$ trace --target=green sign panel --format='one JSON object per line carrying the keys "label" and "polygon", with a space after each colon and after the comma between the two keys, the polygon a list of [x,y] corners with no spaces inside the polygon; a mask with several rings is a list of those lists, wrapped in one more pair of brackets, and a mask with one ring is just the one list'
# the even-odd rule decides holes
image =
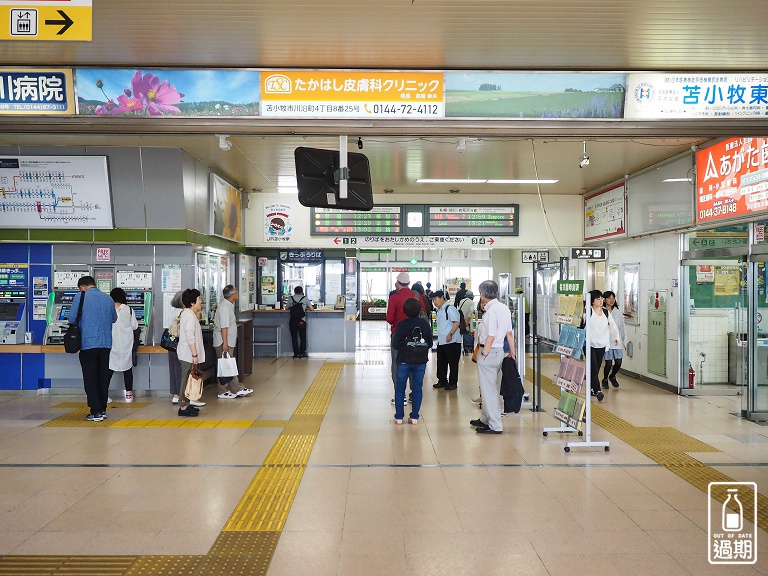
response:
{"label": "green sign panel", "polygon": [[567,295],[583,295],[584,281],[582,280],[561,280],[557,282],[557,293]]}

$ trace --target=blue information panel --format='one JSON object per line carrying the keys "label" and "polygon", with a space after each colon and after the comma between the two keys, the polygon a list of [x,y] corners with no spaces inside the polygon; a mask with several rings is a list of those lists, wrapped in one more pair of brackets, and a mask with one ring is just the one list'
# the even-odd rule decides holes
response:
{"label": "blue information panel", "polygon": [[9,288],[24,288],[28,287],[28,283],[29,273],[27,265],[19,265],[11,266],[5,265],[0,267],[0,289]]}

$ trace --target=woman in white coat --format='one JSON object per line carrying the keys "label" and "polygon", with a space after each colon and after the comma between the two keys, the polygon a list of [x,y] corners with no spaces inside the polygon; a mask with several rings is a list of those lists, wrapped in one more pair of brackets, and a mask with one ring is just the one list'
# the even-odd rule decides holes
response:
{"label": "woman in white coat", "polygon": [[126,294],[122,288],[115,288],[109,293],[115,304],[117,315],[117,320],[112,326],[112,346],[109,359],[110,379],[114,372],[122,372],[125,386],[125,399],[127,403],[133,402],[133,384],[132,359],[134,340],[134,332],[139,326],[131,307],[127,305]]}

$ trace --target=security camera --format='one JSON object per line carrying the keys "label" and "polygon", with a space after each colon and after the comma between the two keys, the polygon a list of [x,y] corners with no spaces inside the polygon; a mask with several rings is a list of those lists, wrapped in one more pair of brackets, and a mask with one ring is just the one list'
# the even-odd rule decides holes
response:
{"label": "security camera", "polygon": [[586,140],[583,140],[583,155],[580,161],[579,168],[583,168],[588,165],[589,165],[590,159],[588,155],[587,154],[586,144]]}
{"label": "security camera", "polygon": [[228,139],[229,135],[216,135],[219,139],[219,146],[222,150],[227,151],[231,150],[232,146],[232,144]]}

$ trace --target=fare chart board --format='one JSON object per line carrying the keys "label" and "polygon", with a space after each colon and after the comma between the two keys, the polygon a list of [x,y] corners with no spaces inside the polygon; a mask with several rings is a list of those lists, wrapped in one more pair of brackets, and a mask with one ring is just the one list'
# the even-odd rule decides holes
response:
{"label": "fare chart board", "polygon": [[311,223],[310,234],[317,236],[358,235],[399,235],[403,233],[403,206],[376,206],[370,211],[364,212],[323,208],[311,208]]}
{"label": "fare chart board", "polygon": [[106,156],[0,156],[0,228],[114,228],[109,180]]}
{"label": "fare chart board", "polygon": [[429,235],[468,235],[517,236],[519,232],[519,204],[510,204],[502,206],[429,206],[429,215],[427,231]]}

